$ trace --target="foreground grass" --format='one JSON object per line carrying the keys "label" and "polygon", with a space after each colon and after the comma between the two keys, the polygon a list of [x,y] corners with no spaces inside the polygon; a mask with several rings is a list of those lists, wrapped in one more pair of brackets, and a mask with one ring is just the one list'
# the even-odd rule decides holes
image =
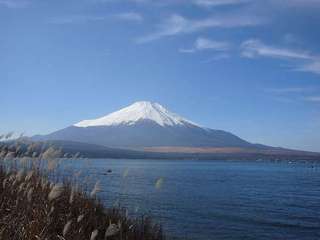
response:
{"label": "foreground grass", "polygon": [[[40,164],[37,158],[37,164],[32,163],[22,168],[16,166],[20,164],[15,161],[21,161],[25,162],[23,158],[17,159],[13,152],[6,149],[6,153],[2,153],[0,168],[0,239],[11,240],[38,240],[42,239],[51,240],[65,240],[69,239],[82,240],[118,239],[123,240],[160,240],[165,239],[160,225],[154,224],[148,217],[134,218],[129,218],[125,210],[120,208],[105,208],[95,196],[96,186],[89,195],[73,183],[64,179],[60,184],[50,183],[46,177],[45,171],[39,169]],[[6,157],[10,153],[10,158]]]}

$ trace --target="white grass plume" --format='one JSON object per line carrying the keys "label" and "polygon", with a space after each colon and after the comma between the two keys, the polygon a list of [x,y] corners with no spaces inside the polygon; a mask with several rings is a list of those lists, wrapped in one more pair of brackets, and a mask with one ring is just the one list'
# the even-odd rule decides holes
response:
{"label": "white grass plume", "polygon": [[160,189],[162,187],[164,180],[162,177],[158,179],[157,180],[155,184],[155,188],[157,189]]}
{"label": "white grass plume", "polygon": [[82,221],[84,217],[84,214],[82,214],[78,216],[77,221],[78,223]]}
{"label": "white grass plume", "polygon": [[116,235],[120,230],[118,225],[114,224],[111,224],[111,222],[106,230],[105,234],[105,238]]}
{"label": "white grass plume", "polygon": [[91,234],[90,240],[95,240],[98,234],[98,230],[96,228]]}
{"label": "white grass plume", "polygon": [[33,188],[30,188],[27,194],[27,199],[30,204],[32,200]]}
{"label": "white grass plume", "polygon": [[73,220],[69,220],[65,225],[63,231],[63,237],[65,237],[69,231],[71,227],[72,221]]}
{"label": "white grass plume", "polygon": [[100,185],[100,181],[97,181],[95,184],[95,185],[93,189],[90,194],[91,197],[93,197],[100,191],[101,191]]}
{"label": "white grass plume", "polygon": [[64,190],[63,186],[59,184],[55,184],[57,185],[54,185],[52,189],[48,195],[48,200],[51,201],[60,197],[62,194]]}

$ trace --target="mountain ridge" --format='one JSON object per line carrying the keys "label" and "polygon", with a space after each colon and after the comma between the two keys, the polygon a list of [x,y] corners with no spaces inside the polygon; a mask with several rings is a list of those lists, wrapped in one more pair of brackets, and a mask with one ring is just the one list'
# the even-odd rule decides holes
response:
{"label": "mountain ridge", "polygon": [[140,151],[158,151],[163,152],[167,149],[171,153],[175,151],[181,152],[185,149],[190,152],[196,149],[203,149],[198,152],[206,153],[211,148],[215,154],[216,151],[228,152],[232,149],[240,149],[239,153],[245,152],[268,151],[281,148],[276,148],[259,144],[253,144],[231,133],[226,131],[207,128],[201,126],[168,110],[159,104],[145,101],[140,101],[133,104],[120,110],[99,118],[90,120],[84,120],[65,128],[46,135],[39,135],[32,138],[33,140],[42,141],[66,141],[79,142],[104,146],[113,148],[128,149],[132,149]]}

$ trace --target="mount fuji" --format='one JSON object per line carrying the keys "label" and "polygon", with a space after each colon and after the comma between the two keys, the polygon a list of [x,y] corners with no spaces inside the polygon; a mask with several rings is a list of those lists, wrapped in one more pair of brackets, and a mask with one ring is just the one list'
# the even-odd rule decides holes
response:
{"label": "mount fuji", "polygon": [[203,127],[176,114],[168,110],[159,104],[145,101],[133,103],[133,104],[120,110],[100,118],[89,120],[84,120],[61,130],[52,133],[47,135],[33,137],[38,140],[58,140],[80,142],[106,146],[116,148],[142,149],[174,147],[195,148],[218,148],[216,147],[248,148],[256,146],[228,132],[220,130],[215,130]]}

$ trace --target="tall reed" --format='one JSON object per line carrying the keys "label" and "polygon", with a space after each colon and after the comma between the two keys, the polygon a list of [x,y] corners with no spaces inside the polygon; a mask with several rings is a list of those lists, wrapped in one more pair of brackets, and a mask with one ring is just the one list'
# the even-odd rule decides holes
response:
{"label": "tall reed", "polygon": [[125,209],[117,207],[107,208],[101,203],[96,195],[100,189],[98,181],[91,192],[86,191],[77,183],[78,173],[70,179],[63,177],[60,172],[56,170],[60,162],[60,157],[64,155],[60,150],[44,144],[21,141],[16,141],[9,144],[0,142],[0,239],[7,240],[38,240],[42,239],[53,240],[87,240],[91,239],[96,240],[114,239],[125,240],[160,240],[165,239],[161,226],[154,223],[149,217],[129,218]]}

